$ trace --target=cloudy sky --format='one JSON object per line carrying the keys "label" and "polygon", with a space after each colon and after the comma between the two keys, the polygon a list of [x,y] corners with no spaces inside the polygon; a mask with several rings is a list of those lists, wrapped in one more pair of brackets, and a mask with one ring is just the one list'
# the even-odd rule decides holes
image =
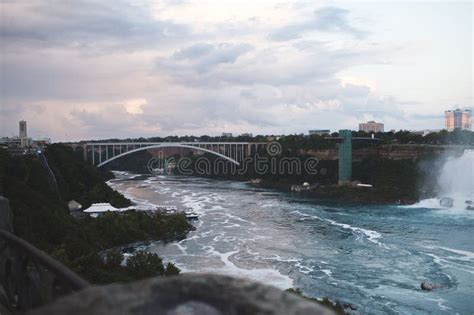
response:
{"label": "cloudy sky", "polygon": [[443,110],[458,107],[470,108],[473,104],[473,2],[438,1],[400,2],[368,1],[363,2],[228,0],[98,1],[68,1],[0,0],[0,67],[1,72],[0,135],[10,136],[18,132],[18,119],[28,120],[29,134],[35,137],[50,136],[54,141],[120,137],[219,134],[223,132],[265,134],[306,133],[308,129],[356,129],[359,122],[374,119],[385,123],[387,129],[407,129],[442,128]]}

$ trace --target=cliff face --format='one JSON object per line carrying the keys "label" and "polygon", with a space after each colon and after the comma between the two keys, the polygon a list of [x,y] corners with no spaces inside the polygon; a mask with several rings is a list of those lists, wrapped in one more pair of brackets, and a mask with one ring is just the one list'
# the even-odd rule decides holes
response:
{"label": "cliff face", "polygon": [[[446,145],[382,145],[382,146],[363,148],[355,148],[353,151],[353,162],[359,162],[369,158],[374,159],[403,160],[417,160],[427,156],[434,155],[451,154],[461,156],[466,147],[454,145],[450,146]],[[338,160],[338,150],[337,149],[308,150],[306,154],[321,160]]]}

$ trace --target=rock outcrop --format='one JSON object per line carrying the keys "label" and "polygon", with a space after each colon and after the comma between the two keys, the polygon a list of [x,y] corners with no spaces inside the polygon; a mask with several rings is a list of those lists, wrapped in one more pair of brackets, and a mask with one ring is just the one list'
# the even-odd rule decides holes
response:
{"label": "rock outcrop", "polygon": [[329,315],[335,313],[313,302],[308,301],[293,294],[248,280],[234,278],[226,276],[212,275],[185,274],[180,276],[165,278],[154,278],[128,284],[115,284],[93,287],[58,300],[53,304],[29,312],[30,315],[81,314],[154,314],[172,315],[185,314],[190,315],[259,314],[304,315],[308,314],[321,315]]}

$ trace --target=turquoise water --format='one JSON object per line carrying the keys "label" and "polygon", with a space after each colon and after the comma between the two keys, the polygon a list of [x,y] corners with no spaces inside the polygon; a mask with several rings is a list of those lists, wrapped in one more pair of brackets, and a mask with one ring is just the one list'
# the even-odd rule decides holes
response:
{"label": "turquoise water", "polygon": [[[355,305],[360,314],[472,314],[474,309],[474,213],[466,210],[445,210],[436,208],[436,202],[428,201],[411,207],[389,206],[351,206],[334,203],[323,203],[294,194],[256,188],[246,183],[181,177],[137,177],[130,179],[130,174],[120,173],[119,179],[111,182],[112,186],[143,205],[158,204],[174,205],[191,208],[201,215],[195,229],[185,240],[165,245],[158,243],[144,247],[149,251],[156,252],[167,261],[172,261],[185,271],[202,272],[214,272],[249,278],[283,288],[300,287],[306,295],[336,299]],[[430,292],[421,291],[420,284],[424,281],[439,283],[443,288]]]}

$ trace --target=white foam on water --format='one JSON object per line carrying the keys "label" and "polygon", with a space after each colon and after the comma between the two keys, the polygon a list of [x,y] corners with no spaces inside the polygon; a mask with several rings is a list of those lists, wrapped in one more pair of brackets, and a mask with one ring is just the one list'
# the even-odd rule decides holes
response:
{"label": "white foam on water", "polygon": [[124,210],[129,209],[148,210],[157,208],[157,205],[156,205],[148,200],[144,199],[141,199],[132,194],[128,192],[129,189],[126,190],[121,192],[126,198],[132,201],[133,205],[126,208],[124,208]]}
{"label": "white foam on water", "polygon": [[[242,218],[238,216],[228,213],[224,213],[224,215],[225,215],[230,219],[236,220],[242,222],[248,223],[252,225],[256,225],[256,223],[254,222],[249,221]],[[214,209],[217,210],[223,210],[223,208],[219,206],[215,206]],[[228,219],[225,220],[228,222]]]}
{"label": "white foam on water", "polygon": [[277,206],[277,204],[275,203],[267,203],[259,205],[259,207],[264,208],[269,208]]}
{"label": "white foam on water", "polygon": [[332,271],[329,269],[321,269],[320,271],[324,273],[326,276],[331,277],[332,277]]}
{"label": "white foam on water", "polygon": [[230,225],[227,221],[227,223],[223,222],[223,224],[226,224],[221,226],[224,228],[234,228],[241,227],[241,225],[236,223],[230,223]]}
{"label": "white foam on water", "polygon": [[425,199],[418,202],[414,204],[410,205],[405,205],[399,207],[401,208],[419,208],[436,209],[440,209],[444,208],[440,206],[440,199],[438,198],[428,198],[430,199]]}
{"label": "white foam on water", "polygon": [[[249,279],[278,287],[278,288],[285,289],[293,287],[293,280],[289,277],[281,273],[277,270],[269,268],[257,269],[249,269],[241,268],[231,261],[231,256],[238,253],[238,250],[222,253],[215,250],[213,246],[208,245],[202,246],[204,256],[217,256],[219,260],[223,263],[223,267],[207,267],[200,270],[196,270],[195,266],[188,268],[180,261],[179,257],[188,256],[193,256],[188,253],[188,247],[185,243],[211,234],[209,230],[200,236],[195,235],[181,241],[173,243],[179,250],[181,254],[174,257],[174,263],[184,272],[209,272]],[[230,204],[218,194],[214,193],[203,196],[197,193],[188,191],[174,192],[170,193],[170,188],[163,185],[150,178],[143,181],[142,185],[146,184],[152,186],[159,193],[167,193],[173,198],[179,198],[183,206],[190,208],[197,213],[204,217],[206,212],[219,211],[223,211],[226,209],[219,205],[215,205],[216,202]],[[157,207],[148,200],[140,199],[133,195],[132,190],[137,187],[131,187],[122,191],[122,193],[136,204],[146,207],[152,206]],[[237,222],[254,225],[255,223],[225,212],[227,227],[241,227]],[[235,236],[226,236],[225,233],[220,233],[213,238],[213,242],[221,242],[233,244],[238,240]],[[124,172],[120,175],[130,178],[130,174]],[[110,186],[114,189],[115,183],[110,183]],[[202,224],[201,219],[198,223]],[[279,259],[284,260],[280,257]]]}
{"label": "white foam on water", "polygon": [[442,310],[445,311],[453,309],[445,305],[446,302],[447,301],[441,298],[437,299],[426,298],[426,300],[436,302],[437,306]]}
{"label": "white foam on water", "polygon": [[[259,260],[272,260],[280,262],[299,262],[303,259],[295,258],[284,258],[277,254],[273,254],[272,256],[268,257],[258,257]],[[248,252],[250,253],[249,250]]]}
{"label": "white foam on water", "polygon": [[355,232],[356,238],[359,239],[361,234],[366,236],[367,240],[380,246],[384,247],[388,249],[387,245],[381,243],[379,240],[382,236],[379,232],[358,227],[355,227],[348,224],[342,223],[329,219],[324,219],[319,217],[315,215],[311,215],[303,213],[297,210],[296,210],[289,213],[294,213],[304,217],[312,218],[318,220],[330,223],[330,224],[341,227],[345,229],[348,229]]}
{"label": "white foam on water", "polygon": [[231,256],[240,252],[238,250],[230,251],[225,253],[221,253],[214,250],[212,254],[219,256],[220,260],[224,263],[224,268],[212,268],[203,271],[227,275],[236,277],[245,278],[260,282],[265,284],[272,285],[281,289],[287,289],[293,287],[293,279],[287,276],[282,274],[278,271],[274,269],[246,269],[237,267],[230,259]]}
{"label": "white foam on water", "polygon": [[437,264],[443,267],[448,267],[462,271],[474,275],[474,266],[471,266],[463,264],[458,263],[452,260],[456,260],[456,257],[450,257],[452,256],[445,257],[441,257],[432,253],[420,252],[422,253],[433,258],[433,261]]}
{"label": "white foam on water", "polygon": [[304,265],[302,265],[301,260],[294,265],[300,272],[304,274],[308,274],[314,271],[315,270],[311,267]]}
{"label": "white foam on water", "polygon": [[380,233],[375,231],[352,226],[348,224],[336,222],[336,221],[328,219],[324,219],[328,222],[329,222],[334,225],[342,227],[342,228],[352,230],[352,231],[364,234],[370,242],[380,245],[382,244],[377,240],[382,237]]}
{"label": "white foam on water", "polygon": [[181,242],[177,242],[176,245],[178,248],[182,253],[182,254],[186,255],[187,253],[187,246],[183,245],[181,245]]}
{"label": "white foam on water", "polygon": [[464,261],[474,261],[474,252],[467,251],[463,250],[454,249],[445,247],[437,247],[439,248],[456,254],[460,256],[454,257],[451,256],[446,258],[453,258]]}
{"label": "white foam on water", "polygon": [[471,200],[465,197],[465,195],[459,194],[452,194],[448,197],[453,199],[453,206],[450,208],[440,206],[440,198],[431,198],[422,200],[412,205],[400,206],[400,208],[413,209],[429,209],[436,210],[435,214],[456,216],[457,217],[474,217],[474,210],[466,210],[467,205],[464,201]]}
{"label": "white foam on water", "polygon": [[195,212],[199,214],[203,214],[206,207],[204,203],[192,197],[195,197],[191,195],[187,195],[189,196],[183,196],[181,201],[184,206],[190,208]]}

